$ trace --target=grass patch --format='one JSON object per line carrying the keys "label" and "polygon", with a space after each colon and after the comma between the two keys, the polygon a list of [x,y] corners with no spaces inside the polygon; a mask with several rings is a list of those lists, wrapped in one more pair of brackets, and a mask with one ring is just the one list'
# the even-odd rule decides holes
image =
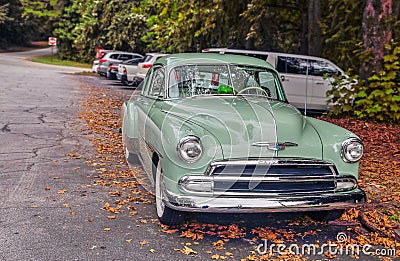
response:
{"label": "grass patch", "polygon": [[37,57],[32,58],[32,61],[35,62],[47,64],[57,65],[66,66],[83,68],[87,68],[88,69],[92,67],[92,64],[75,62],[76,61],[65,60],[61,60],[56,56],[52,57],[51,55],[47,56],[43,56]]}

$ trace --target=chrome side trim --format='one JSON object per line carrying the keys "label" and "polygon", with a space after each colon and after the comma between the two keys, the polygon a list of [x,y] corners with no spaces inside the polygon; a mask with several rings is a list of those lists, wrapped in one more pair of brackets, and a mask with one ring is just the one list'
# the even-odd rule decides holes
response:
{"label": "chrome side trim", "polygon": [[[292,198],[295,196],[314,195],[331,193],[344,192],[353,190],[357,188],[357,181],[354,177],[349,175],[336,177],[337,176],[320,177],[300,176],[285,178],[287,177],[243,177],[221,176],[188,175],[183,177],[182,177],[178,184],[182,191],[191,195],[203,195],[223,197],[253,197],[253,196],[266,198],[271,197],[288,197]],[[292,191],[285,192],[274,190],[255,192],[248,192],[222,191],[224,190],[219,191],[205,192],[186,190],[182,184],[189,181],[206,182],[220,182],[231,183],[233,184],[238,181],[253,183],[261,183],[266,182],[273,183],[288,182],[292,183],[313,182],[324,181],[331,182],[335,182],[335,187],[338,182],[353,182],[353,187],[346,189],[340,189],[318,190],[294,192]]]}
{"label": "chrome side trim", "polygon": [[219,176],[214,176],[214,181],[233,182],[239,181],[258,182],[288,182],[299,183],[303,182],[322,181],[336,181],[337,179],[333,176],[314,177],[306,176],[283,177],[282,176],[278,177],[270,177],[266,176],[262,177],[258,177],[254,176],[250,177],[245,177]]}

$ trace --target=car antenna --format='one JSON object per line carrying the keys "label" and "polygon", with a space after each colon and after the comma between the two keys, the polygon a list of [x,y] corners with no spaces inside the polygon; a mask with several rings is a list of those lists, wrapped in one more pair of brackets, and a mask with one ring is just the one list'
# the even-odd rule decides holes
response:
{"label": "car antenna", "polygon": [[307,116],[307,101],[308,91],[308,87],[309,71],[309,61],[307,58],[306,63],[306,82],[305,97],[304,112],[304,116]]}

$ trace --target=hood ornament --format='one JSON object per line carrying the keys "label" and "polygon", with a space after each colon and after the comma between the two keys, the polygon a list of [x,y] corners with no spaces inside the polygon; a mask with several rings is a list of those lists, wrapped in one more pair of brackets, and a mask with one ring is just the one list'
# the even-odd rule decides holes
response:
{"label": "hood ornament", "polygon": [[268,147],[266,148],[273,151],[277,151],[284,150],[286,147],[291,146],[298,146],[298,144],[291,142],[256,142],[251,144],[253,145],[251,146],[262,147]]}

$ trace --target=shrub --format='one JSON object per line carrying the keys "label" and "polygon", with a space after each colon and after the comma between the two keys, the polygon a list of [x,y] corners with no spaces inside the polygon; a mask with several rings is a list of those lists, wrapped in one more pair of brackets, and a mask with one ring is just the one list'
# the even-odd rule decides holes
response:
{"label": "shrub", "polygon": [[[375,73],[366,80],[359,80],[357,76],[352,76],[344,82],[342,76],[336,76],[331,90],[327,92],[328,97],[328,103],[333,104],[333,108],[329,113],[338,116],[355,116],[358,118],[380,121],[395,122],[399,123],[400,117],[400,97],[399,93],[400,85],[400,47],[394,44],[385,46],[389,53],[384,56],[383,63],[383,68],[380,72]],[[357,82],[349,85],[349,81],[353,81]]]}

